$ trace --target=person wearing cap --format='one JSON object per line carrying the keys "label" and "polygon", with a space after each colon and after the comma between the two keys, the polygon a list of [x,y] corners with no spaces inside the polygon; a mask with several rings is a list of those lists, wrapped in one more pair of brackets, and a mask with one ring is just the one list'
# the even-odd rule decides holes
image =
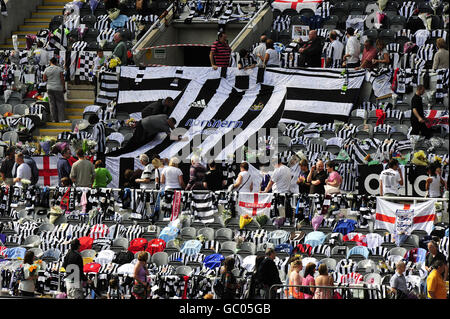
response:
{"label": "person wearing cap", "polygon": [[65,280],[68,299],[84,299],[84,293],[83,282],[87,281],[87,277],[85,275],[83,271],[83,260],[81,255],[78,251],[81,245],[79,239],[74,239],[70,245],[70,249],[66,255],[63,262],[62,266],[66,271],[66,276]]}
{"label": "person wearing cap", "polygon": [[292,176],[291,170],[286,166],[282,162],[281,158],[277,158],[275,164],[275,169],[268,184],[266,189],[262,192],[267,193],[271,191],[275,193],[290,193],[290,189]]}

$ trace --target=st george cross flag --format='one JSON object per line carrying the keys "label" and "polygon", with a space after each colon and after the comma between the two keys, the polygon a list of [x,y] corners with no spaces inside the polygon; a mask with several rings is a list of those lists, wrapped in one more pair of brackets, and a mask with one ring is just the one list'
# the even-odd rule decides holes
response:
{"label": "st george cross flag", "polygon": [[287,9],[293,9],[299,12],[303,9],[310,9],[314,11],[316,10],[318,5],[323,1],[321,0],[275,0],[272,4],[273,8],[278,10],[283,11]]}
{"label": "st george cross flag", "polygon": [[37,183],[38,186],[58,186],[58,175],[57,164],[58,158],[55,156],[38,156],[36,157],[32,157],[35,162],[39,171],[39,179]]}
{"label": "st george cross flag", "polygon": [[385,229],[394,234],[410,234],[414,230],[425,230],[429,235],[433,228],[435,217],[435,200],[431,199],[427,201],[413,205],[407,204],[401,204],[390,202],[377,197],[376,214],[375,229]]}
{"label": "st george cross flag", "polygon": [[238,209],[239,215],[244,215],[255,216],[264,214],[270,217],[270,211],[272,203],[273,195],[272,193],[239,193],[238,198]]}

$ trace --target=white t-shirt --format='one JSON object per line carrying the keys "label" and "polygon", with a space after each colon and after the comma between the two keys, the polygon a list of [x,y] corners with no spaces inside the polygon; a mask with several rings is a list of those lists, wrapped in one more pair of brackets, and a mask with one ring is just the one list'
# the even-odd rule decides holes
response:
{"label": "white t-shirt", "polygon": [[390,168],[381,172],[380,177],[380,181],[382,182],[383,190],[383,195],[387,194],[385,193],[390,193],[398,195],[399,187],[399,183],[401,179],[398,171],[391,168]]}
{"label": "white t-shirt", "polygon": [[430,198],[434,198],[441,197],[442,196],[440,188],[441,184],[440,179],[442,178],[439,176],[432,176],[432,181],[429,186],[429,196]]}
{"label": "white t-shirt", "polygon": [[[16,177],[18,178],[30,180],[31,181],[32,176],[32,172],[30,167],[28,164],[24,163],[22,163],[17,169]],[[18,182],[17,181],[16,186],[22,186],[22,182]]]}
{"label": "white t-shirt", "polygon": [[253,54],[255,57],[257,62],[257,66],[260,67],[264,66],[263,65],[263,61],[257,56],[260,55],[264,60],[264,58],[266,51],[266,45],[265,43],[261,43],[253,50]]}
{"label": "white t-shirt", "polygon": [[168,166],[163,169],[162,173],[165,177],[165,188],[168,189],[179,189],[182,187],[180,186],[178,177],[183,175],[182,171],[179,168],[171,166]]}
{"label": "white t-shirt", "polygon": [[248,171],[241,171],[238,176],[242,176],[241,184],[238,186],[236,190],[240,192],[252,192],[252,189],[249,187],[252,185],[252,181],[251,176]]}
{"label": "white t-shirt", "polygon": [[360,43],[356,36],[352,36],[347,39],[347,41],[345,51],[346,54],[350,54],[350,56],[346,59],[347,63],[355,63],[359,62],[360,48]]}
{"label": "white t-shirt", "polygon": [[[147,179],[147,178],[151,180],[153,171],[154,168],[152,164],[147,164],[149,165],[146,165],[141,175],[141,179]],[[148,189],[152,188],[151,181],[148,183],[140,183],[140,188],[143,189]]]}
{"label": "white t-shirt", "polygon": [[271,179],[274,183],[272,187],[272,192],[281,193],[289,193],[290,191],[290,185],[292,176],[291,171],[287,166],[283,165],[281,165],[281,166],[275,169],[272,175]]}
{"label": "white t-shirt", "polygon": [[266,66],[274,65],[276,66],[280,66],[280,62],[278,53],[276,50],[272,49],[267,49],[265,53],[269,55],[269,58],[267,62]]}

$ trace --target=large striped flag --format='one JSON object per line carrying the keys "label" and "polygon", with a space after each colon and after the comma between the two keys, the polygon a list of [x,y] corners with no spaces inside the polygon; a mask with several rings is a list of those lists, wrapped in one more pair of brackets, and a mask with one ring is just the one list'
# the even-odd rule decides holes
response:
{"label": "large striped flag", "polygon": [[264,214],[270,217],[270,212],[272,205],[273,193],[252,193],[240,192],[238,196],[238,209],[239,215],[244,215],[255,216]]}
{"label": "large striped flag", "polygon": [[37,167],[39,171],[39,177],[37,185],[42,186],[58,186],[58,176],[57,163],[58,159],[57,156],[38,156],[36,157],[32,157],[36,163]]}
{"label": "large striped flag", "polygon": [[175,156],[190,157],[194,147],[201,150],[201,155],[210,155],[212,151],[216,160],[225,160],[248,142],[249,137],[257,133],[260,129],[275,128],[280,120],[288,121],[319,122],[332,122],[337,119],[345,121],[349,116],[363,82],[365,71],[350,71],[343,77],[340,70],[314,68],[284,71],[277,68],[264,70],[259,68],[243,71],[236,68],[220,68],[216,70],[204,67],[176,67],[142,68],[130,66],[121,68],[117,112],[139,112],[149,103],[169,96],[175,99],[176,106],[170,116],[177,120],[177,127],[188,130],[183,136],[186,141],[172,141],[164,132],[137,151],[124,155],[120,157],[136,157],[144,152],[153,153],[168,158]]}
{"label": "large striped flag", "polygon": [[390,202],[381,198],[377,198],[376,212],[375,229],[385,229],[394,234],[404,233],[409,234],[414,230],[425,230],[429,235],[433,228],[435,217],[435,200],[431,199],[427,201],[413,205],[407,204],[401,204]]}

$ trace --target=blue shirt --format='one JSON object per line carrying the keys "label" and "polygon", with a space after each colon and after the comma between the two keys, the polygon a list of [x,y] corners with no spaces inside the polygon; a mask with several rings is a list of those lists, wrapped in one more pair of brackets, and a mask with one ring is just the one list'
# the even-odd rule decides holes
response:
{"label": "blue shirt", "polygon": [[61,179],[65,177],[71,178],[70,177],[70,175],[71,167],[67,159],[63,158],[59,158],[57,163],[58,177],[59,184],[61,184]]}

